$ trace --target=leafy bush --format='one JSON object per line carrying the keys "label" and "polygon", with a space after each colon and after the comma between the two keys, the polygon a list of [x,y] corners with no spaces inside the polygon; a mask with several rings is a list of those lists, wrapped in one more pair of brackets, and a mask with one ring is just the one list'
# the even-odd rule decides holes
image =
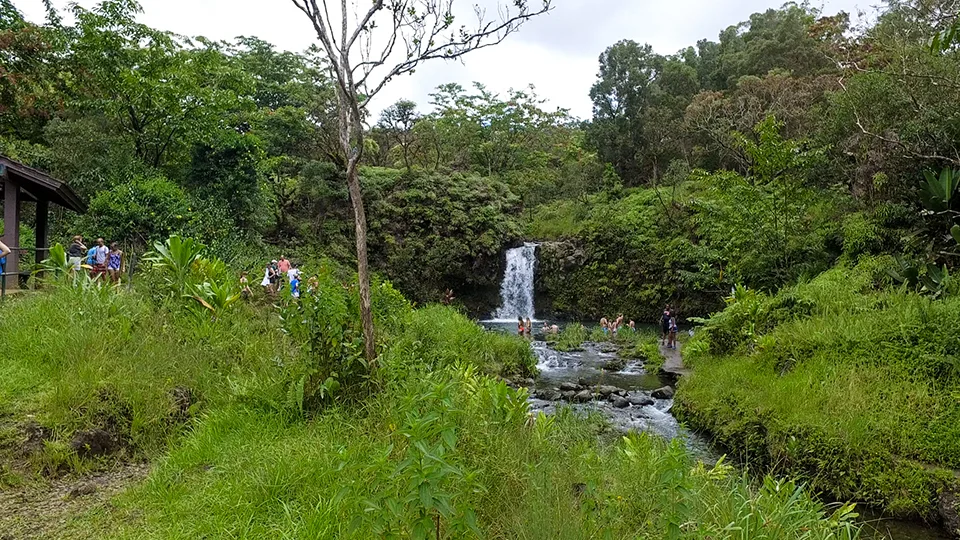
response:
{"label": "leafy bush", "polygon": [[685,352],[685,359],[694,366],[694,375],[683,382],[678,395],[678,410],[692,427],[710,432],[719,446],[764,469],[809,480],[812,488],[838,499],[861,499],[901,515],[927,518],[934,514],[938,489],[954,483],[947,470],[960,464],[960,440],[954,427],[960,419],[960,410],[954,398],[960,390],[960,373],[956,361],[960,310],[955,297],[934,300],[909,291],[874,288],[876,272],[890,259],[862,257],[856,267],[842,266],[772,296],[739,291],[726,310],[709,318]]}

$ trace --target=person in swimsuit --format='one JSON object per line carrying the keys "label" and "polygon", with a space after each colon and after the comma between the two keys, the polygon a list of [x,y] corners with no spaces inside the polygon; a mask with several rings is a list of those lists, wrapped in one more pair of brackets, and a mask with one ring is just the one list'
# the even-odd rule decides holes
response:
{"label": "person in swimsuit", "polygon": [[525,327],[526,332],[528,335],[532,335],[533,325],[532,326],[532,321],[529,317],[528,319],[527,317]]}
{"label": "person in swimsuit", "polygon": [[117,242],[112,242],[110,246],[110,250],[106,257],[107,266],[106,268],[108,275],[112,282],[119,283],[121,278],[122,265],[123,261],[123,252],[118,247]]}
{"label": "person in swimsuit", "polygon": [[678,328],[677,323],[675,317],[671,317],[669,323],[669,329],[668,348],[675,349],[677,348],[677,338]]}
{"label": "person in swimsuit", "polygon": [[524,335],[525,331],[525,325],[524,321],[522,317],[518,317],[518,334],[520,335]]}

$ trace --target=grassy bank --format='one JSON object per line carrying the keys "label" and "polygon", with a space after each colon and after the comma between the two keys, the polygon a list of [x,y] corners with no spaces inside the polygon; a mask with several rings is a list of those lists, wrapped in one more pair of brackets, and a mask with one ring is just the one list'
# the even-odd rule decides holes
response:
{"label": "grassy bank", "polygon": [[814,279],[771,296],[739,289],[726,310],[712,317],[685,350],[687,361],[695,367],[694,375],[682,383],[678,400],[680,414],[693,427],[710,432],[719,446],[762,471],[802,478],[813,488],[836,500],[857,500],[884,508],[896,515],[934,519],[940,490],[955,485],[953,469],[960,467],[960,366],[956,360],[960,339],[960,298],[935,299],[892,288],[884,282],[885,259],[868,260],[853,268],[840,266]]}
{"label": "grassy bank", "polygon": [[[524,392],[510,389],[492,375],[527,375],[534,365],[529,345],[514,336],[487,333],[453,310],[435,306],[413,311],[385,286],[379,286],[373,302],[380,307],[381,363],[376,373],[355,381],[347,377],[354,349],[349,291],[336,283],[313,312],[309,299],[282,308],[282,322],[272,307],[237,306],[211,318],[134,291],[60,288],[8,302],[0,313],[0,390],[3,406],[5,491],[44,482],[46,478],[119,467],[133,459],[152,462],[148,478],[105,505],[92,506],[45,530],[17,530],[18,516],[0,514],[0,522],[15,533],[56,538],[221,538],[415,537],[480,538],[706,537],[793,538],[802,530],[808,538],[849,538],[856,535],[849,508],[824,508],[791,482],[751,481],[723,464],[709,469],[694,462],[682,445],[644,436],[621,437],[610,434],[599,419],[581,418],[565,410],[553,417],[530,417]],[[72,444],[78,432],[104,429],[118,445],[100,457]],[[308,336],[291,315],[344,322],[345,326],[328,325]],[[325,361],[338,365],[333,375],[364,390],[351,393],[328,383]],[[37,447],[24,444],[23,427],[34,420],[45,434]],[[332,356],[313,347],[318,335],[344,353]],[[344,319],[332,314],[335,289],[344,295]],[[323,384],[312,389],[320,371]]]}

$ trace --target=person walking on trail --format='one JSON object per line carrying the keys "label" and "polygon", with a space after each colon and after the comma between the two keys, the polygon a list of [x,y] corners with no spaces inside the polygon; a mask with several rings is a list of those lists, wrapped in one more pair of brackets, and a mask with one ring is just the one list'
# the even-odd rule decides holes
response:
{"label": "person walking on trail", "polygon": [[669,323],[669,327],[668,348],[676,350],[677,348],[677,341],[678,327],[677,322],[675,317],[671,317]]}
{"label": "person walking on trail", "polygon": [[260,285],[265,288],[269,294],[273,294],[274,292],[273,285],[275,278],[273,270],[273,261],[265,266],[265,272],[264,277]]}
{"label": "person walking on trail", "polygon": [[668,338],[669,334],[670,324],[670,320],[673,315],[672,313],[671,306],[667,304],[662,314],[660,321],[662,334],[661,339],[661,345],[665,344]]}
{"label": "person walking on trail", "polygon": [[119,248],[117,242],[113,242],[112,241],[107,259],[107,273],[112,282],[119,284],[121,279],[123,259],[123,253]]}
{"label": "person walking on trail", "polygon": [[106,246],[103,238],[98,238],[95,245],[94,250],[93,272],[94,276],[102,275],[107,273],[107,261],[111,250]]}
{"label": "person walking on trail", "polygon": [[67,250],[68,261],[73,272],[78,272],[81,268],[81,264],[86,253],[87,249],[82,240],[82,236],[78,235],[74,236],[70,245]]}
{"label": "person walking on trail", "polygon": [[281,256],[279,262],[277,262],[277,267],[281,276],[279,277],[286,277],[292,266],[289,260],[284,257],[286,256]]}
{"label": "person walking on trail", "polygon": [[85,263],[89,268],[92,274],[95,263],[97,247],[98,246],[94,245],[87,250],[85,257]]}

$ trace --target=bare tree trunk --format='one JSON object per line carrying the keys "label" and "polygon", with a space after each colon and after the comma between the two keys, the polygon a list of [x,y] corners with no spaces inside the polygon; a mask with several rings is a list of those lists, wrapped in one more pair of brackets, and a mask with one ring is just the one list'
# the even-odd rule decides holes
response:
{"label": "bare tree trunk", "polygon": [[363,330],[365,356],[371,370],[375,367],[376,353],[375,331],[373,323],[372,306],[367,248],[367,225],[358,172],[358,167],[362,156],[363,136],[357,106],[341,88],[339,93],[340,113],[340,143],[347,160],[346,173],[349,193],[354,213],[358,276],[361,318]]}
{"label": "bare tree trunk", "polygon": [[348,164],[347,175],[348,188],[353,208],[355,220],[355,229],[361,316],[364,337],[365,355],[372,368],[376,357],[375,342],[375,334],[372,315],[372,307],[370,281],[367,250],[367,228],[364,205],[362,199],[357,166],[357,159],[351,159]]}

